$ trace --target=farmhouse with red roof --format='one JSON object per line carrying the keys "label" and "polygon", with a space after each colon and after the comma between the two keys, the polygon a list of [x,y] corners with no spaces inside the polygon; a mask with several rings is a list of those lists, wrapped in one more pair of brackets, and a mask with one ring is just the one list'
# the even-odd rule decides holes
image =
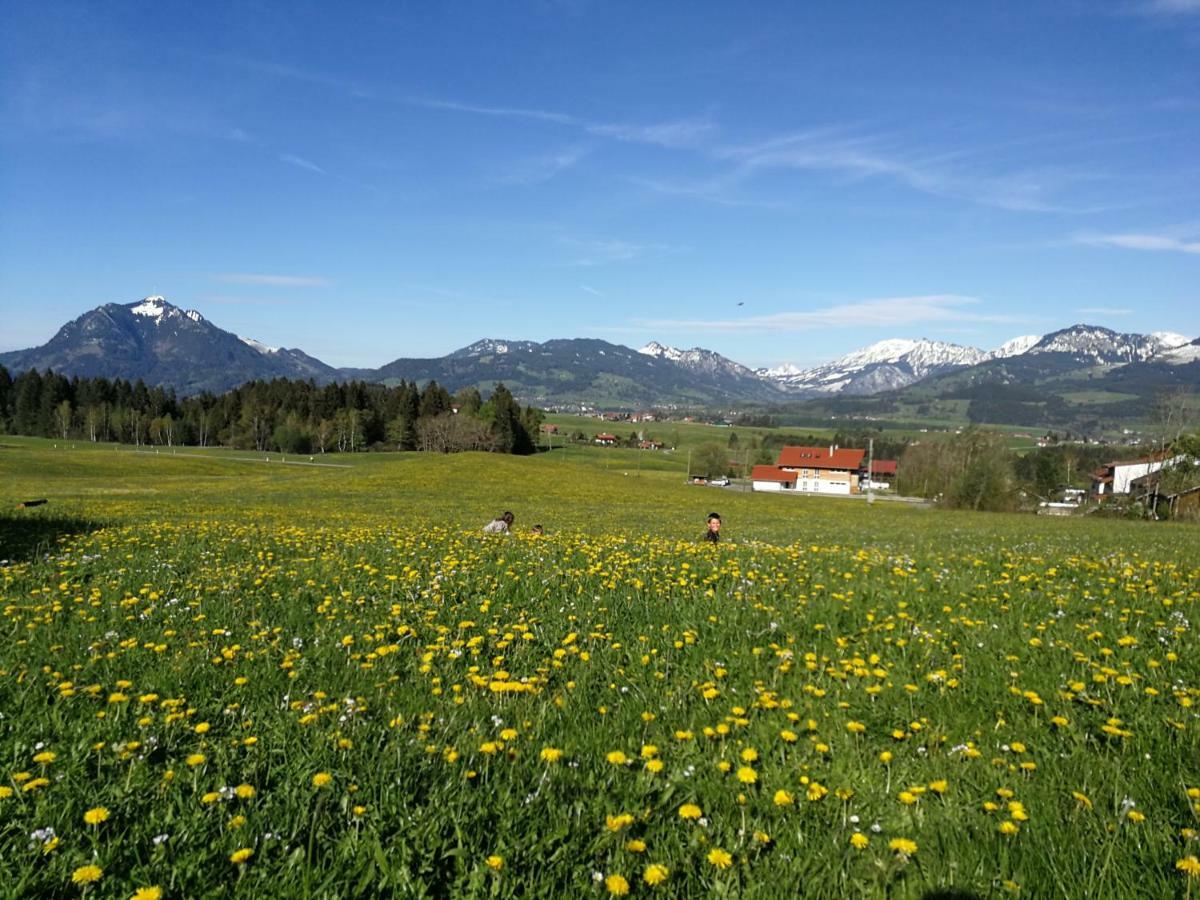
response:
{"label": "farmhouse with red roof", "polygon": [[775,466],[755,466],[751,476],[753,490],[768,491],[849,495],[860,493],[860,478],[865,476],[864,465],[865,450],[839,447],[833,445],[826,447],[790,446],[782,447]]}

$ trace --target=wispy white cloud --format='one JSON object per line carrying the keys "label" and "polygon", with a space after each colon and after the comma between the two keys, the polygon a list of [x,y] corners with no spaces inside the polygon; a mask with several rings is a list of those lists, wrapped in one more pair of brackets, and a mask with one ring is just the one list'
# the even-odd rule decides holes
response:
{"label": "wispy white cloud", "polygon": [[580,289],[590,294],[599,298],[603,298],[605,295],[597,289],[584,284],[579,284]]}
{"label": "wispy white cloud", "polygon": [[247,285],[287,287],[324,287],[332,284],[331,280],[323,277],[315,276],[302,276],[247,273],[218,273],[212,276],[215,280],[223,283]]}
{"label": "wispy white cloud", "polygon": [[512,107],[496,107],[434,98],[408,97],[404,101],[411,105],[434,109],[494,117],[531,120],[564,125],[577,125],[584,124],[577,118],[567,114],[530,108]]}
{"label": "wispy white cloud", "polygon": [[576,254],[573,259],[559,264],[565,266],[592,267],[615,263],[630,262],[647,256],[686,252],[686,248],[654,243],[639,243],[618,239],[607,239],[585,240],[569,237],[559,237],[559,242]]}
{"label": "wispy white cloud", "polygon": [[579,163],[588,153],[587,149],[582,147],[571,147],[563,150],[540,155],[513,164],[510,171],[499,178],[500,183],[511,185],[531,185],[548,181]]}
{"label": "wispy white cloud", "polygon": [[1138,233],[1080,235],[1076,239],[1077,243],[1093,246],[1112,247],[1135,250],[1179,252],[1190,254],[1200,254],[1200,241],[1189,241],[1167,236]]}
{"label": "wispy white cloud", "polygon": [[885,178],[920,192],[1014,211],[1065,212],[1074,211],[1048,199],[1052,189],[1087,176],[1062,170],[1024,170],[998,175],[982,175],[977,164],[966,165],[959,159],[960,153],[932,155],[920,158],[888,145],[895,143],[884,135],[864,135],[843,127],[826,126],[778,136],[756,144],[723,148],[716,151],[717,156],[738,164],[737,177],[750,178],[762,171],[774,169],[793,169],[839,173],[851,179]]}
{"label": "wispy white cloud", "polygon": [[1133,310],[1126,308],[1100,307],[1082,307],[1075,310],[1078,313],[1086,315],[1113,316],[1125,316],[1133,314]]}
{"label": "wispy white cloud", "polygon": [[982,312],[977,309],[982,302],[979,298],[949,294],[868,299],[853,303],[835,305],[817,309],[732,319],[634,320],[641,327],[703,332],[792,332],[851,327],[879,327],[898,328],[924,323],[1011,323],[1019,320],[1013,317]]}
{"label": "wispy white cloud", "polygon": [[408,97],[404,102],[427,108],[492,117],[542,122],[577,128],[589,134],[623,142],[653,145],[671,148],[694,146],[716,129],[715,123],[706,117],[679,118],[646,124],[597,122],[557,111],[521,107],[493,106],[432,98]]}
{"label": "wispy white cloud", "polygon": [[680,197],[727,207],[784,210],[791,208],[789,204],[778,201],[753,199],[743,196],[737,189],[737,177],[722,177],[693,181],[670,181],[654,178],[630,177],[630,183],[655,193],[671,197]]}
{"label": "wispy white cloud", "polygon": [[297,155],[289,153],[283,153],[278,156],[280,161],[309,171],[323,175],[327,175],[326,170],[313,162]]}
{"label": "wispy white cloud", "polygon": [[1143,0],[1135,4],[1134,10],[1139,13],[1152,16],[1171,17],[1200,14],[1200,0]]}
{"label": "wispy white cloud", "polygon": [[709,118],[684,118],[646,125],[588,123],[586,127],[589,133],[622,141],[655,145],[671,148],[696,146],[716,130],[715,124]]}

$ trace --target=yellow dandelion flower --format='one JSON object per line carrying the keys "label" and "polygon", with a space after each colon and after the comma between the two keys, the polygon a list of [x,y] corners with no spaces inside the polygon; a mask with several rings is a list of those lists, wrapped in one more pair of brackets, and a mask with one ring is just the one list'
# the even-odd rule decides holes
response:
{"label": "yellow dandelion flower", "polygon": [[625,753],[619,750],[609,752],[606,756],[606,759],[610,764],[620,766],[628,764],[628,758]]}
{"label": "yellow dandelion flower", "polygon": [[139,887],[131,897],[130,900],[161,900],[162,894],[162,889],[157,886]]}
{"label": "yellow dandelion flower", "polygon": [[106,821],[110,815],[109,810],[104,807],[95,807],[86,811],[83,817],[86,824],[94,826]]}
{"label": "yellow dandelion flower", "polygon": [[501,856],[492,854],[485,859],[485,863],[487,867],[495,871],[500,871],[504,865],[504,861]]}
{"label": "yellow dandelion flower", "polygon": [[669,869],[664,865],[655,863],[647,866],[643,872],[643,879],[645,883],[651,886],[655,886],[662,883],[669,877]]}
{"label": "yellow dandelion flower", "polygon": [[733,861],[732,856],[726,851],[720,848],[713,848],[706,856],[707,861],[717,869],[725,869],[730,867]]}
{"label": "yellow dandelion flower", "polygon": [[0,786],[0,799],[6,799],[12,796],[14,792],[12,788],[8,786]]}
{"label": "yellow dandelion flower", "polygon": [[999,824],[998,829],[999,833],[1006,836],[1014,836],[1019,832],[1020,828],[1018,824],[1010,820],[1007,820]]}
{"label": "yellow dandelion flower", "polygon": [[639,853],[645,852],[647,845],[643,840],[637,839],[632,839],[625,844],[625,848],[628,852]]}
{"label": "yellow dandelion flower", "polygon": [[759,755],[756,749],[747,747],[742,750],[740,754],[741,760],[746,763],[752,763],[759,759]]}
{"label": "yellow dandelion flower", "polygon": [[1176,861],[1176,869],[1184,873],[1190,878],[1200,878],[1200,860],[1194,855],[1190,855]]}
{"label": "yellow dandelion flower", "polygon": [[1145,821],[1146,817],[1143,813],[1135,809],[1129,809],[1126,814],[1126,818],[1130,821],[1136,824]]}
{"label": "yellow dandelion flower", "polygon": [[906,857],[912,856],[917,852],[918,846],[916,842],[910,839],[902,838],[894,838],[889,843],[889,849],[901,856]]}
{"label": "yellow dandelion flower", "polygon": [[863,723],[856,721],[849,721],[846,726],[847,731],[853,734],[861,734],[866,731],[866,727]]}
{"label": "yellow dandelion flower", "polygon": [[865,849],[870,843],[869,839],[865,834],[856,831],[851,836],[849,840],[851,846],[860,851]]}
{"label": "yellow dandelion flower", "polygon": [[944,794],[948,789],[948,781],[943,779],[930,782],[928,786],[930,790],[938,794]]}
{"label": "yellow dandelion flower", "polygon": [[240,848],[232,853],[229,857],[230,862],[235,865],[240,865],[246,862],[255,854],[253,848]]}
{"label": "yellow dandelion flower", "polygon": [[200,753],[194,753],[186,757],[185,761],[188,766],[193,767],[197,767],[205,763],[206,757]]}
{"label": "yellow dandelion flower", "polygon": [[790,806],[794,804],[794,795],[790,792],[781,788],[774,793],[773,801],[776,806]]}
{"label": "yellow dandelion flower", "polygon": [[744,784],[756,784],[758,777],[754,769],[748,766],[743,766],[738,769],[737,776],[738,781]]}
{"label": "yellow dandelion flower", "polygon": [[1083,793],[1078,791],[1071,791],[1073,798],[1082,806],[1088,809],[1093,809],[1093,804],[1089,797]]}
{"label": "yellow dandelion flower", "polygon": [[311,782],[313,787],[318,789],[327,787],[332,781],[332,777],[330,773],[326,772],[318,772],[312,776]]}
{"label": "yellow dandelion flower", "polygon": [[661,773],[665,766],[662,760],[655,758],[646,761],[644,769],[653,774]]}
{"label": "yellow dandelion flower", "polygon": [[688,803],[680,806],[678,810],[678,816],[685,821],[699,819],[702,814],[701,808],[694,804]]}
{"label": "yellow dandelion flower", "polygon": [[33,756],[33,762],[40,764],[48,764],[54,762],[57,758],[57,754],[51,751],[42,751]]}
{"label": "yellow dandelion flower", "polygon": [[610,895],[617,896],[626,896],[629,892],[629,884],[626,878],[619,874],[614,873],[607,876],[604,880],[606,889]]}
{"label": "yellow dandelion flower", "polygon": [[627,827],[633,823],[634,819],[633,815],[626,813],[622,813],[617,815],[606,815],[606,826],[609,831],[615,832]]}
{"label": "yellow dandelion flower", "polygon": [[103,875],[103,869],[99,866],[93,864],[89,864],[77,868],[73,871],[71,881],[76,884],[90,884],[99,881]]}
{"label": "yellow dandelion flower", "polygon": [[559,762],[563,755],[563,750],[548,746],[542,748],[539,754],[539,758],[544,762],[551,764]]}
{"label": "yellow dandelion flower", "polygon": [[247,783],[241,783],[235,789],[236,796],[242,799],[248,799],[253,798],[256,794],[256,789],[251,785]]}

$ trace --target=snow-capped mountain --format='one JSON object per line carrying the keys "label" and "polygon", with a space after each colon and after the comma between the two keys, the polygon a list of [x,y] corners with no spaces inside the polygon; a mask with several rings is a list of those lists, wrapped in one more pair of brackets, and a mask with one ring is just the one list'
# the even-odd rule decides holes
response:
{"label": "snow-capped mountain", "polygon": [[1026,352],[1041,340],[1042,335],[1024,335],[1008,340],[990,354],[990,358],[999,359],[1020,355]]}
{"label": "snow-capped mountain", "polygon": [[652,341],[638,350],[641,354],[655,358],[668,360],[686,368],[709,374],[739,377],[755,377],[756,372],[713,351],[697,347],[685,350]]}
{"label": "snow-capped mountain", "polygon": [[1195,362],[1200,360],[1200,339],[1180,345],[1176,345],[1164,350],[1155,357],[1155,361],[1163,362],[1172,365],[1182,365]]}
{"label": "snow-capped mountain", "polygon": [[[1105,327],[1080,324],[1048,334],[1027,350],[1027,354],[1064,354],[1077,363],[1099,365],[1125,363],[1146,360],[1167,347],[1161,337],[1129,333],[1119,333]],[[1173,334],[1169,340],[1179,338],[1184,343],[1187,339]]]}
{"label": "snow-capped mountain", "polygon": [[1187,344],[1191,343],[1191,339],[1184,335],[1175,332],[1165,331],[1156,331],[1149,334],[1148,337],[1159,345],[1159,352],[1181,347]]}
{"label": "snow-capped mountain", "polygon": [[790,366],[758,370],[758,376],[774,381],[792,392],[830,394],[871,394],[900,388],[933,374],[956,368],[978,364],[990,358],[990,354],[979,349],[938,341],[902,339],[888,339],[853,352],[824,365],[805,370]]}
{"label": "snow-capped mountain", "polygon": [[239,340],[252,348],[265,355],[270,355],[278,353],[280,348],[268,346],[252,338],[242,337],[239,336]]}
{"label": "snow-capped mountain", "polygon": [[0,363],[11,370],[48,369],[67,376],[120,378],[132,381],[140,379],[150,385],[168,385],[184,392],[223,391],[254,379],[297,378],[331,381],[337,374],[336,370],[298,350],[270,347],[220,329],[194,310],[177,307],[156,294],[128,304],[105,303],[63,326],[44,346],[0,354]]}

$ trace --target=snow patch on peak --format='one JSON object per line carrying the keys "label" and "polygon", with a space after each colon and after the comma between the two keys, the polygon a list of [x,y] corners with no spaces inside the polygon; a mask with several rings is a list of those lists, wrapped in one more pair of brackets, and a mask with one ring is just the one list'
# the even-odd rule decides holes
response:
{"label": "snow patch on peak", "polygon": [[673,361],[678,361],[684,357],[684,351],[674,347],[660,344],[656,341],[651,341],[643,347],[638,350],[638,353],[655,358],[666,359]]}
{"label": "snow patch on peak", "polygon": [[194,322],[199,323],[205,321],[202,315],[197,310],[189,309],[184,313],[187,318]]}
{"label": "snow patch on peak", "polygon": [[757,370],[757,374],[761,377],[774,378],[785,378],[801,374],[804,370],[794,364],[786,363],[775,367],[761,369]]}
{"label": "snow patch on peak", "polygon": [[1041,335],[1022,335],[1009,340],[992,352],[991,357],[997,359],[1007,358],[1023,354],[1040,341],[1042,337]]}
{"label": "snow patch on peak", "polygon": [[1162,349],[1166,350],[1181,347],[1190,343],[1191,339],[1181,334],[1168,331],[1154,331],[1147,336]]}
{"label": "snow patch on peak", "polygon": [[139,315],[151,318],[158,319],[166,312],[168,304],[163,296],[149,296],[132,306],[131,311],[134,315]]}
{"label": "snow patch on peak", "polygon": [[1200,339],[1181,345],[1165,349],[1155,356],[1155,360],[1164,362],[1171,365],[1181,365],[1200,361]]}
{"label": "snow patch on peak", "polygon": [[239,340],[260,353],[264,355],[271,355],[278,352],[280,348],[268,346],[254,339],[239,336]]}

